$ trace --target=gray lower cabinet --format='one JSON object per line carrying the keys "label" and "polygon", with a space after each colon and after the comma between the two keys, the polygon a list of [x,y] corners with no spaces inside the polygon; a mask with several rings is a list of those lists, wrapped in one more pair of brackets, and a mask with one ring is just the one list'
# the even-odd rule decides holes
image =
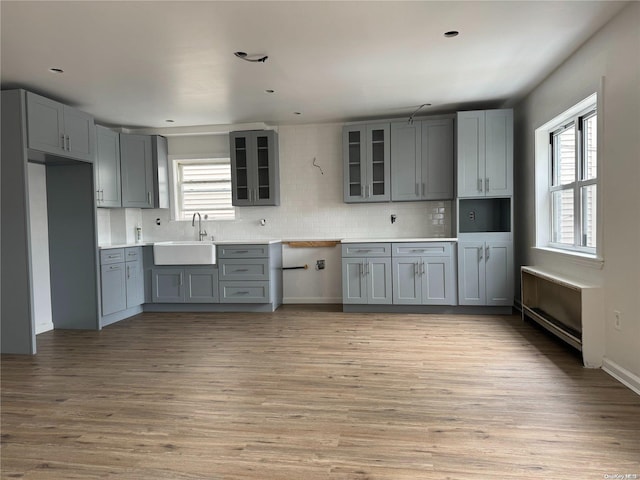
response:
{"label": "gray lower cabinet", "polygon": [[102,316],[107,316],[144,303],[144,284],[141,247],[127,247],[129,248],[105,249],[100,251],[101,273]]}
{"label": "gray lower cabinet", "polygon": [[231,245],[217,245],[219,276],[219,286],[220,302],[224,304],[238,303],[243,304],[260,304],[271,303],[277,307],[281,302],[282,290],[282,282],[281,259],[282,253],[281,244],[235,244]]}
{"label": "gray lower cabinet", "polygon": [[343,304],[392,304],[391,250],[391,243],[375,243],[357,244],[342,244],[342,278]]}
{"label": "gray lower cabinet", "polygon": [[26,95],[27,105],[27,118],[28,148],[60,156],[72,158],[93,163],[95,154],[95,131],[94,118],[90,115],[60,103],[27,91]]}
{"label": "gray lower cabinet", "polygon": [[219,303],[218,288],[218,267],[194,267],[156,267],[152,269],[152,302],[157,303]]}
{"label": "gray lower cabinet", "polygon": [[514,297],[514,281],[512,241],[463,241],[458,243],[458,277],[459,305],[468,305],[512,306]]}
{"label": "gray lower cabinet", "polygon": [[393,244],[393,304],[432,305],[455,305],[457,300],[455,275],[453,255],[453,243],[403,243]]}
{"label": "gray lower cabinet", "polygon": [[123,262],[115,264],[101,265],[101,286],[102,308],[102,315],[106,316],[126,309],[126,287],[125,266]]}

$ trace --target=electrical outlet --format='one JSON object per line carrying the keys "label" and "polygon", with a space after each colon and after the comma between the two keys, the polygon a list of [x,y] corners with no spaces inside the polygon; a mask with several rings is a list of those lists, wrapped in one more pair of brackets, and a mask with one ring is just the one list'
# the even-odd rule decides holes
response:
{"label": "electrical outlet", "polygon": [[616,330],[621,330],[622,328],[622,315],[620,311],[615,310],[613,311],[614,317],[614,326]]}

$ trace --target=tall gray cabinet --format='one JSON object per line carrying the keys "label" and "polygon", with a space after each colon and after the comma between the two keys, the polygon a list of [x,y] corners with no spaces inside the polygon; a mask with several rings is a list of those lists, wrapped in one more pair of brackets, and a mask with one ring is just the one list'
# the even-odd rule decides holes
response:
{"label": "tall gray cabinet", "polygon": [[46,169],[48,235],[51,287],[51,310],[54,328],[99,329],[98,270],[93,169],[95,135],[93,119],[85,113],[22,90],[2,91],[1,106],[1,207],[2,211],[1,250],[1,352],[34,354],[36,350],[31,242],[29,202],[28,162],[43,163]]}
{"label": "tall gray cabinet", "polygon": [[462,112],[457,113],[457,141],[458,193],[457,207],[458,267],[458,300],[460,305],[485,306],[512,306],[514,301],[513,218],[513,120],[512,109]]}

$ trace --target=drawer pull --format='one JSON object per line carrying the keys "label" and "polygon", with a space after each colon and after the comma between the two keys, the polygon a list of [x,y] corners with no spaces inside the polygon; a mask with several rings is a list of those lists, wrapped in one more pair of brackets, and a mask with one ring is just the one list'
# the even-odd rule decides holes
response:
{"label": "drawer pull", "polygon": [[235,250],[235,253],[242,254],[249,253],[249,251],[247,250]]}
{"label": "drawer pull", "polygon": [[247,295],[251,292],[247,291],[238,291],[240,292],[236,292],[235,295]]}
{"label": "drawer pull", "polygon": [[109,270],[120,270],[121,268],[121,266],[119,265],[114,265],[109,267]]}
{"label": "drawer pull", "polygon": [[117,258],[121,256],[118,254],[114,254],[112,255],[108,255],[108,258]]}
{"label": "drawer pull", "polygon": [[357,249],[359,250],[355,250],[359,253],[368,253],[372,251],[371,249]]}
{"label": "drawer pull", "polygon": [[236,269],[235,272],[246,272],[249,270],[245,268],[243,269]]}

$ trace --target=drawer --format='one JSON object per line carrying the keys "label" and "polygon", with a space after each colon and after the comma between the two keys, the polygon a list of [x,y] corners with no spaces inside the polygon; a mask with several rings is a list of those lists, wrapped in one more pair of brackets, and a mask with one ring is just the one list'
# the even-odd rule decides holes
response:
{"label": "drawer", "polygon": [[129,262],[130,261],[142,260],[142,248],[140,247],[128,247],[124,249],[124,251],[125,261]]}
{"label": "drawer", "polygon": [[426,243],[392,243],[392,254],[394,257],[403,256],[429,256],[448,257],[452,256],[452,244],[449,242],[430,242]]}
{"label": "drawer", "polygon": [[342,243],[342,257],[391,257],[391,243]]}
{"label": "drawer", "polygon": [[269,259],[240,259],[226,259],[220,260],[218,264],[220,280],[269,280]]}
{"label": "drawer", "polygon": [[237,282],[225,281],[220,283],[220,303],[270,303],[270,289],[269,282],[263,281],[247,281]]}
{"label": "drawer", "polygon": [[121,263],[125,261],[124,248],[117,248],[115,249],[104,249],[100,250],[100,264],[104,265],[116,263]]}
{"label": "drawer", "polygon": [[216,244],[218,259],[229,258],[233,258],[237,259],[246,258],[267,258],[269,255],[269,245],[241,245],[237,244],[233,245],[222,245]]}

